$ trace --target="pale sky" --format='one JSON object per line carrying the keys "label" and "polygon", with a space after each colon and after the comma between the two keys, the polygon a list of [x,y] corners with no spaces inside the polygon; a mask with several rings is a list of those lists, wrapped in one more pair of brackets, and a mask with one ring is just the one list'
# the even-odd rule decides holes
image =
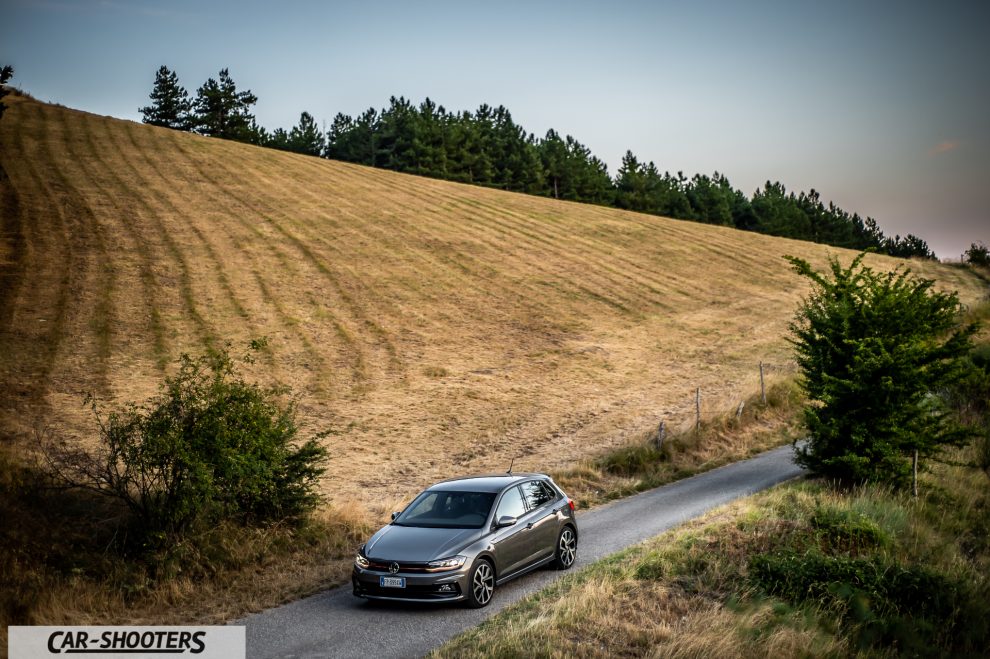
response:
{"label": "pale sky", "polygon": [[913,233],[925,239],[940,256],[957,258],[975,240],[990,244],[990,216],[984,196],[990,182],[990,3],[954,0],[919,2],[686,1],[678,2],[379,2],[375,3],[92,0],[3,0],[0,6],[0,63],[15,66],[13,84],[40,99],[95,113],[139,120],[159,66],[168,65],[191,93],[226,66],[239,87],[257,94],[256,117],[268,129],[293,126],[304,109],[328,125],[338,111],[353,115],[403,94],[417,104],[427,96],[452,111],[475,110],[480,104],[505,105],[524,128],[540,137],[550,128],[576,137],[615,172],[626,149],[670,172],[722,172],[748,196],[766,180],[779,180],[791,191],[814,189],[847,211],[875,217],[887,235]]}

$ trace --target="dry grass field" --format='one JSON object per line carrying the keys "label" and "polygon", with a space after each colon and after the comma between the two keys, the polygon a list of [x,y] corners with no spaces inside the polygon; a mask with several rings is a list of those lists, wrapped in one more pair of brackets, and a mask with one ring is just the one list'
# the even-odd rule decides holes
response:
{"label": "dry grass field", "polygon": [[[12,96],[0,127],[0,195],[4,237],[0,254],[0,438],[9,445],[31,441],[38,427],[90,442],[96,426],[82,399],[88,391],[111,403],[146,400],[181,352],[198,353],[217,342],[232,341],[235,354],[252,338],[269,337],[269,347],[250,372],[262,382],[288,384],[296,394],[306,433],[331,427],[332,463],[323,487],[334,501],[354,500],[379,513],[434,479],[471,471],[504,470],[514,456],[517,469],[560,469],[652,429],[663,418],[674,428],[693,416],[695,387],[702,387],[705,414],[723,413],[756,390],[760,360],[779,373],[792,369],[785,329],[805,288],[782,257],[795,254],[823,267],[830,252],[848,261],[853,255],[842,250],[721,228],[456,184],[290,154],[112,119]],[[980,282],[961,269],[928,262],[910,266],[971,302],[982,296]],[[873,264],[893,268],[898,261],[875,256]]]}

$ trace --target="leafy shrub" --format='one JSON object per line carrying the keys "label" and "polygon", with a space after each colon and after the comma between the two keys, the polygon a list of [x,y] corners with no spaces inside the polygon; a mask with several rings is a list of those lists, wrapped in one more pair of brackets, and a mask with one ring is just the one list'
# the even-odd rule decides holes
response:
{"label": "leafy shrub", "polygon": [[878,524],[866,516],[854,511],[824,506],[819,506],[809,520],[818,537],[825,542],[830,549],[841,551],[855,551],[889,547],[892,539]]}
{"label": "leafy shrub", "polygon": [[801,305],[791,329],[802,376],[801,384],[811,403],[804,411],[809,434],[808,445],[798,450],[798,461],[816,473],[847,481],[906,482],[910,472],[909,456],[916,450],[923,457],[937,454],[946,446],[963,444],[969,433],[954,421],[938,393],[965,375],[963,360],[969,351],[976,324],[960,327],[957,322],[962,309],[957,295],[935,291],[933,281],[911,277],[910,270],[880,273],[862,265],[863,253],[845,269],[832,258],[830,276],[815,272],[805,260],[788,257],[797,272],[813,281],[813,293]]}
{"label": "leafy shrub", "polygon": [[981,621],[987,605],[960,580],[952,579],[921,566],[905,566],[875,558],[857,558],[830,556],[813,551],[802,554],[791,551],[780,551],[772,554],[759,554],[749,560],[750,579],[766,592],[794,603],[809,602],[820,606],[834,607],[842,612],[844,622],[854,627],[854,635],[862,646],[883,644],[896,647],[910,654],[915,652],[932,653],[932,644],[959,648],[978,647],[987,637],[986,623]]}
{"label": "leafy shrub", "polygon": [[90,401],[99,426],[99,447],[92,453],[62,442],[53,442],[45,449],[49,465],[56,478],[74,487],[85,488],[121,501],[131,511],[136,533],[145,549],[158,547],[178,537],[187,536],[194,527],[215,524],[222,520],[246,524],[298,517],[314,507],[319,499],[315,486],[328,453],[314,438],[296,445],[295,406],[278,402],[284,390],[265,389],[246,381],[237,374],[234,361],[225,348],[197,358],[182,355],[176,375],[166,378],[158,395],[143,407],[131,403],[104,416],[95,401]]}

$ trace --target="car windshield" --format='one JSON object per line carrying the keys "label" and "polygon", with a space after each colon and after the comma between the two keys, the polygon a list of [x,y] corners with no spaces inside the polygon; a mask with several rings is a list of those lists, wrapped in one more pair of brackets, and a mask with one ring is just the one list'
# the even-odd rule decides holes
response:
{"label": "car windshield", "polygon": [[485,524],[495,499],[495,493],[458,491],[428,491],[421,493],[392,523],[403,526],[435,528],[480,528]]}

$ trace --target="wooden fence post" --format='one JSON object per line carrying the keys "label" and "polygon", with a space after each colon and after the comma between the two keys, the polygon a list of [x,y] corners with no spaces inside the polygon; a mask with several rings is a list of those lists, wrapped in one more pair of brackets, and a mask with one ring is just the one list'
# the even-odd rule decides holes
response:
{"label": "wooden fence post", "polygon": [[699,386],[696,390],[696,425],[695,430],[698,431],[700,430],[701,420],[701,391]]}
{"label": "wooden fence post", "polygon": [[657,435],[657,449],[659,453],[662,449],[663,441],[664,441],[666,432],[665,429],[665,420],[660,423]]}
{"label": "wooden fence post", "polygon": [[736,412],[736,418],[737,420],[741,419],[741,417],[744,407],[745,402],[744,401],[740,401],[739,405]]}
{"label": "wooden fence post", "polygon": [[764,369],[764,365],[761,360],[759,364],[760,375],[761,397],[763,406],[766,406],[767,402],[765,386]]}

